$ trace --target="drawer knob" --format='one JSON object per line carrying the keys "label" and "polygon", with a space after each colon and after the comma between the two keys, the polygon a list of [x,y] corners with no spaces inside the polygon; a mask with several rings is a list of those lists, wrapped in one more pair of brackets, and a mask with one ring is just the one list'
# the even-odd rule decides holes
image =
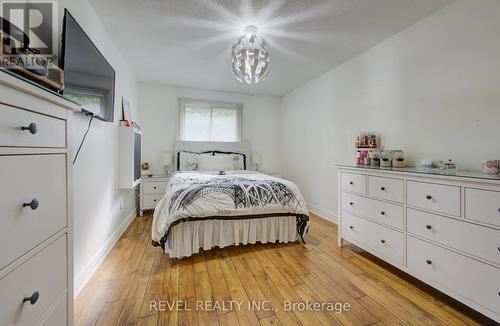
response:
{"label": "drawer knob", "polygon": [[28,302],[30,302],[31,305],[33,305],[38,301],[39,297],[39,293],[40,292],[36,291],[29,297],[25,297],[23,300],[23,303]]}
{"label": "drawer knob", "polygon": [[381,191],[385,191],[387,189],[385,187],[381,187],[380,189]]}
{"label": "drawer knob", "polygon": [[386,212],[385,211],[381,211],[380,215],[381,214],[382,215],[386,215]]}
{"label": "drawer knob", "polygon": [[384,244],[387,242],[385,240],[381,240],[381,243]]}
{"label": "drawer knob", "polygon": [[432,198],[432,196],[430,195],[426,195],[426,199],[431,200]]}
{"label": "drawer knob", "polygon": [[429,265],[433,264],[432,263],[432,261],[430,260],[426,260],[426,263]]}
{"label": "drawer knob", "polygon": [[350,228],[351,230],[354,229],[354,226],[351,225]]}
{"label": "drawer knob", "polygon": [[352,181],[350,181],[349,184],[352,185],[355,183]]}
{"label": "drawer knob", "polygon": [[432,228],[432,226],[430,225],[426,225],[426,228],[429,230],[433,229]]}
{"label": "drawer knob", "polygon": [[155,186],[152,188],[156,190],[158,188]]}
{"label": "drawer knob", "polygon": [[36,210],[39,206],[39,201],[35,198],[30,201],[32,202],[27,203],[23,203],[22,207],[29,207],[33,210]]}
{"label": "drawer knob", "polygon": [[22,125],[21,130],[27,131],[26,130],[30,132],[32,134],[36,134],[37,132],[37,125],[34,123],[30,123],[29,126],[25,127],[27,126],[23,126]]}
{"label": "drawer knob", "polygon": [[352,206],[355,204],[352,202],[350,202],[349,205]]}

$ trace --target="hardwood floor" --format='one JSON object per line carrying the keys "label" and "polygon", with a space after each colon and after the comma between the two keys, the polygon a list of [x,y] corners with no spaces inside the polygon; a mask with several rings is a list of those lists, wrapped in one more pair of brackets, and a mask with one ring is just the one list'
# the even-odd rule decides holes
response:
{"label": "hardwood floor", "polygon": [[[77,298],[75,305],[75,319],[77,325],[281,325],[424,325],[492,325],[493,322],[354,246],[348,245],[341,249],[336,246],[337,229],[335,225],[313,215],[306,245],[297,243],[238,246],[204,252],[180,261],[168,258],[161,249],[151,246],[150,235],[151,216],[135,219]],[[314,311],[305,309],[285,310],[284,301],[296,303],[348,303],[351,309],[338,313],[325,305],[323,310]],[[209,309],[211,304],[219,303],[222,309]],[[169,309],[168,305],[178,302],[178,309]],[[249,309],[249,302],[254,304],[253,309]]]}

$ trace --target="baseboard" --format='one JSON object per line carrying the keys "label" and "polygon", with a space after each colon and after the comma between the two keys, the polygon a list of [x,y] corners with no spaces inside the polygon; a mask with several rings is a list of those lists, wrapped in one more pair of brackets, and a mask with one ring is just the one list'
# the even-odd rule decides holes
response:
{"label": "baseboard", "polygon": [[308,210],[314,214],[324,219],[333,223],[338,224],[338,222],[337,215],[335,214],[324,210],[309,204],[307,204]]}
{"label": "baseboard", "polygon": [[76,298],[85,286],[101,264],[107,255],[111,250],[120,238],[132,221],[137,214],[137,208],[134,208],[127,216],[120,225],[113,233],[108,239],[105,243],[79,273],[75,276],[74,283],[74,297]]}

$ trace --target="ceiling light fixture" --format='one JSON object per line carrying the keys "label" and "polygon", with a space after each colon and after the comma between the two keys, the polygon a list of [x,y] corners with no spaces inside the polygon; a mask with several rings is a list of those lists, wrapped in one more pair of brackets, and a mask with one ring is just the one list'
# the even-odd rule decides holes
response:
{"label": "ceiling light fixture", "polygon": [[269,75],[270,53],[270,48],[267,42],[261,37],[257,36],[257,27],[252,25],[245,26],[244,35],[237,39],[233,45],[231,54],[232,60],[232,72],[235,78],[240,82],[252,86],[265,79]]}

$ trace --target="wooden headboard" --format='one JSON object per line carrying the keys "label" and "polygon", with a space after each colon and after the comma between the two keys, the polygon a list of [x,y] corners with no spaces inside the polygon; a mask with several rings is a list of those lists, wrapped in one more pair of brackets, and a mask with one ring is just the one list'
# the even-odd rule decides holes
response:
{"label": "wooden headboard", "polygon": [[246,158],[246,163],[247,169],[250,164],[250,160],[251,150],[249,142],[245,141],[239,142],[211,142],[189,141],[175,141],[174,146],[174,169],[177,170],[177,166],[178,152],[182,151],[197,152],[215,151],[234,152],[245,154]]}

